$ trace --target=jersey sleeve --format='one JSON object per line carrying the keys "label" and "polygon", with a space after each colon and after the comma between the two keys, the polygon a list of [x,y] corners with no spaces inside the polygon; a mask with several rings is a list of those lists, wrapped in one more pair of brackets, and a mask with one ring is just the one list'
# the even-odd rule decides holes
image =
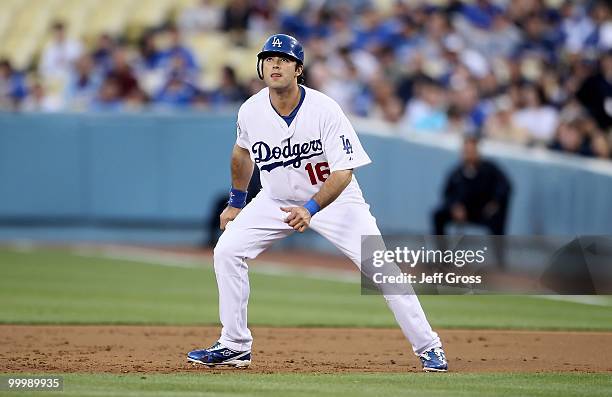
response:
{"label": "jersey sleeve", "polygon": [[241,147],[247,150],[250,150],[250,146],[246,129],[245,129],[242,121],[239,113],[236,125],[236,136],[237,134],[236,140],[236,144]]}
{"label": "jersey sleeve", "polygon": [[372,162],[363,148],[356,133],[348,119],[338,105],[332,114],[328,116],[322,136],[324,150],[330,167],[331,171],[354,169]]}

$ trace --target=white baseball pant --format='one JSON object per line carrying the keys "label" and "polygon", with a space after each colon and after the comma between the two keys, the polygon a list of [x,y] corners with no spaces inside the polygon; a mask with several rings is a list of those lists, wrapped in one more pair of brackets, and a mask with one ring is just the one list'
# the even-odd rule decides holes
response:
{"label": "white baseball pant", "polygon": [[[286,214],[280,207],[300,206],[304,203],[269,198],[262,190],[239,214],[234,221],[228,223],[214,250],[214,264],[219,294],[219,310],[222,327],[220,342],[231,349],[238,351],[250,350],[252,345],[252,336],[247,324],[247,308],[250,290],[246,259],[254,259],[274,242],[289,235],[295,231],[284,221]],[[361,197],[357,200],[354,196],[346,198],[341,195],[337,200],[313,216],[309,227],[326,238],[346,255],[360,268],[361,235],[380,235],[375,218],[370,214],[369,206]],[[433,331],[415,293],[402,295],[383,295],[402,331],[411,344],[414,352],[418,354],[435,347],[442,347],[437,333]]]}

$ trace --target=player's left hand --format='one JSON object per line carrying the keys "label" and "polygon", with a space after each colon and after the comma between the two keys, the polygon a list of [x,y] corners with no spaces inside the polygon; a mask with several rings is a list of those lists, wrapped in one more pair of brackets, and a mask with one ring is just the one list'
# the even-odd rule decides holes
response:
{"label": "player's left hand", "polygon": [[289,224],[293,229],[301,233],[305,231],[309,226],[311,218],[310,212],[306,208],[302,207],[281,207],[281,210],[288,213],[284,221],[284,222]]}

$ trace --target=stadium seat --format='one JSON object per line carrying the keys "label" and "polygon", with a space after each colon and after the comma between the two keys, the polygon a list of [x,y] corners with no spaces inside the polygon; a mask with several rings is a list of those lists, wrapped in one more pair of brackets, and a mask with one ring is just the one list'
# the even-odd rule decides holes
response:
{"label": "stadium seat", "polygon": [[385,15],[390,15],[393,9],[394,3],[395,5],[395,0],[378,0],[374,3],[376,8],[376,9]]}
{"label": "stadium seat", "polygon": [[10,31],[11,24],[15,14],[17,10],[21,8],[24,5],[18,0],[4,0],[0,2],[0,52],[2,48],[1,45],[2,39],[5,33]]}
{"label": "stadium seat", "polygon": [[304,4],[304,0],[281,0],[279,3],[279,8],[284,11],[290,13],[294,13],[298,11],[303,5]]}
{"label": "stadium seat", "polygon": [[128,25],[143,28],[160,25],[166,18],[172,7],[172,1],[168,0],[139,0],[131,11],[128,18]]}
{"label": "stadium seat", "polygon": [[80,37],[82,34],[85,26],[96,0],[63,0],[56,12],[53,19],[63,21],[66,23],[68,31],[68,35],[72,37]]}
{"label": "stadium seat", "polygon": [[235,69],[238,79],[242,81],[248,81],[257,76],[256,68],[257,54],[259,52],[259,48],[252,48],[248,49],[234,49],[228,56],[229,60],[228,64]]}
{"label": "stadium seat", "polygon": [[1,8],[0,9],[0,52],[2,48],[2,43],[3,39],[8,32],[8,29],[7,29],[11,19],[11,15],[10,13],[5,11]]}
{"label": "stadium seat", "polygon": [[2,55],[8,57],[11,61],[14,67],[18,69],[24,69],[28,67],[34,55],[36,48],[36,41],[31,38],[32,37],[13,34],[4,39],[2,46]]}
{"label": "stadium seat", "polygon": [[187,36],[185,40],[188,46],[193,50],[200,65],[204,67],[210,67],[224,62],[226,56],[226,52],[231,46],[224,34],[215,32],[211,32],[209,33],[200,33]]}
{"label": "stadium seat", "polygon": [[45,32],[47,30],[51,17],[51,13],[52,7],[58,2],[55,0],[51,0],[49,3],[45,2],[35,2],[29,1],[24,3],[24,5],[13,14],[9,28],[11,32],[18,32],[21,34],[28,36],[38,35]]}
{"label": "stadium seat", "polygon": [[0,51],[2,55],[8,57],[12,62],[14,67],[21,69],[26,68],[30,65],[37,49],[37,43],[44,37],[49,25],[53,8],[57,5],[58,0],[51,0],[47,2],[43,2],[32,0],[15,2],[11,0],[2,1],[2,14],[6,15],[0,28],[3,31],[0,40]]}
{"label": "stadium seat", "polygon": [[186,43],[195,53],[198,63],[202,69],[200,81],[205,88],[211,88],[219,81],[219,74],[222,67],[226,62],[228,55],[228,49],[232,47],[224,34],[215,32],[210,33],[201,33],[190,35],[185,38]]}
{"label": "stadium seat", "polygon": [[89,20],[85,30],[86,39],[91,40],[103,33],[118,34],[122,32],[126,25],[131,11],[136,2],[132,0],[107,0],[96,3],[92,11],[90,20]]}

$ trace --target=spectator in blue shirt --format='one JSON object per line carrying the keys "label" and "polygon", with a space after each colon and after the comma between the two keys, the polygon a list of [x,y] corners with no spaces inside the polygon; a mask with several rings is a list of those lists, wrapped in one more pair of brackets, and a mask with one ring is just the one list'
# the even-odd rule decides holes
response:
{"label": "spectator in blue shirt", "polygon": [[159,61],[161,65],[168,67],[171,63],[174,57],[181,57],[184,63],[189,70],[196,71],[198,70],[198,66],[192,51],[182,43],[180,34],[177,28],[171,26],[168,31],[170,42],[169,47],[162,53]]}
{"label": "spectator in blue shirt", "polygon": [[158,108],[166,108],[181,109],[188,108],[198,92],[198,91],[193,85],[177,76],[173,76],[161,90],[154,96],[154,101]]}
{"label": "spectator in blue shirt", "polygon": [[138,67],[145,70],[152,70],[158,68],[160,65],[164,54],[157,48],[156,41],[156,33],[152,32],[146,32],[141,38],[139,44],[140,59],[139,60]]}
{"label": "spectator in blue shirt", "polygon": [[246,98],[246,93],[244,87],[240,85],[237,79],[236,74],[233,68],[227,65],[223,67],[220,87],[213,91],[210,96],[210,101],[213,106],[224,106],[243,102]]}
{"label": "spectator in blue shirt", "polygon": [[102,84],[97,95],[93,100],[90,106],[90,110],[97,111],[120,111],[122,107],[119,82],[114,77],[107,77]]}
{"label": "spectator in blue shirt", "polygon": [[14,70],[9,60],[7,59],[0,59],[0,109],[14,110],[22,100],[26,97],[27,93],[26,83],[23,74]]}
{"label": "spectator in blue shirt", "polygon": [[112,68],[113,64],[113,53],[116,47],[115,40],[108,34],[104,33],[99,36],[96,44],[91,54],[93,58],[94,62],[96,66],[102,73],[106,73]]}
{"label": "spectator in blue shirt", "polygon": [[84,54],[77,60],[73,69],[70,73],[65,93],[65,102],[68,110],[85,110],[94,98],[101,84],[102,77],[101,72],[95,69],[94,58],[88,54]]}
{"label": "spectator in blue shirt", "polygon": [[478,0],[471,4],[464,4],[461,8],[461,14],[473,25],[478,28],[487,30],[491,29],[495,17],[503,12],[501,8],[494,4],[489,0]]}

